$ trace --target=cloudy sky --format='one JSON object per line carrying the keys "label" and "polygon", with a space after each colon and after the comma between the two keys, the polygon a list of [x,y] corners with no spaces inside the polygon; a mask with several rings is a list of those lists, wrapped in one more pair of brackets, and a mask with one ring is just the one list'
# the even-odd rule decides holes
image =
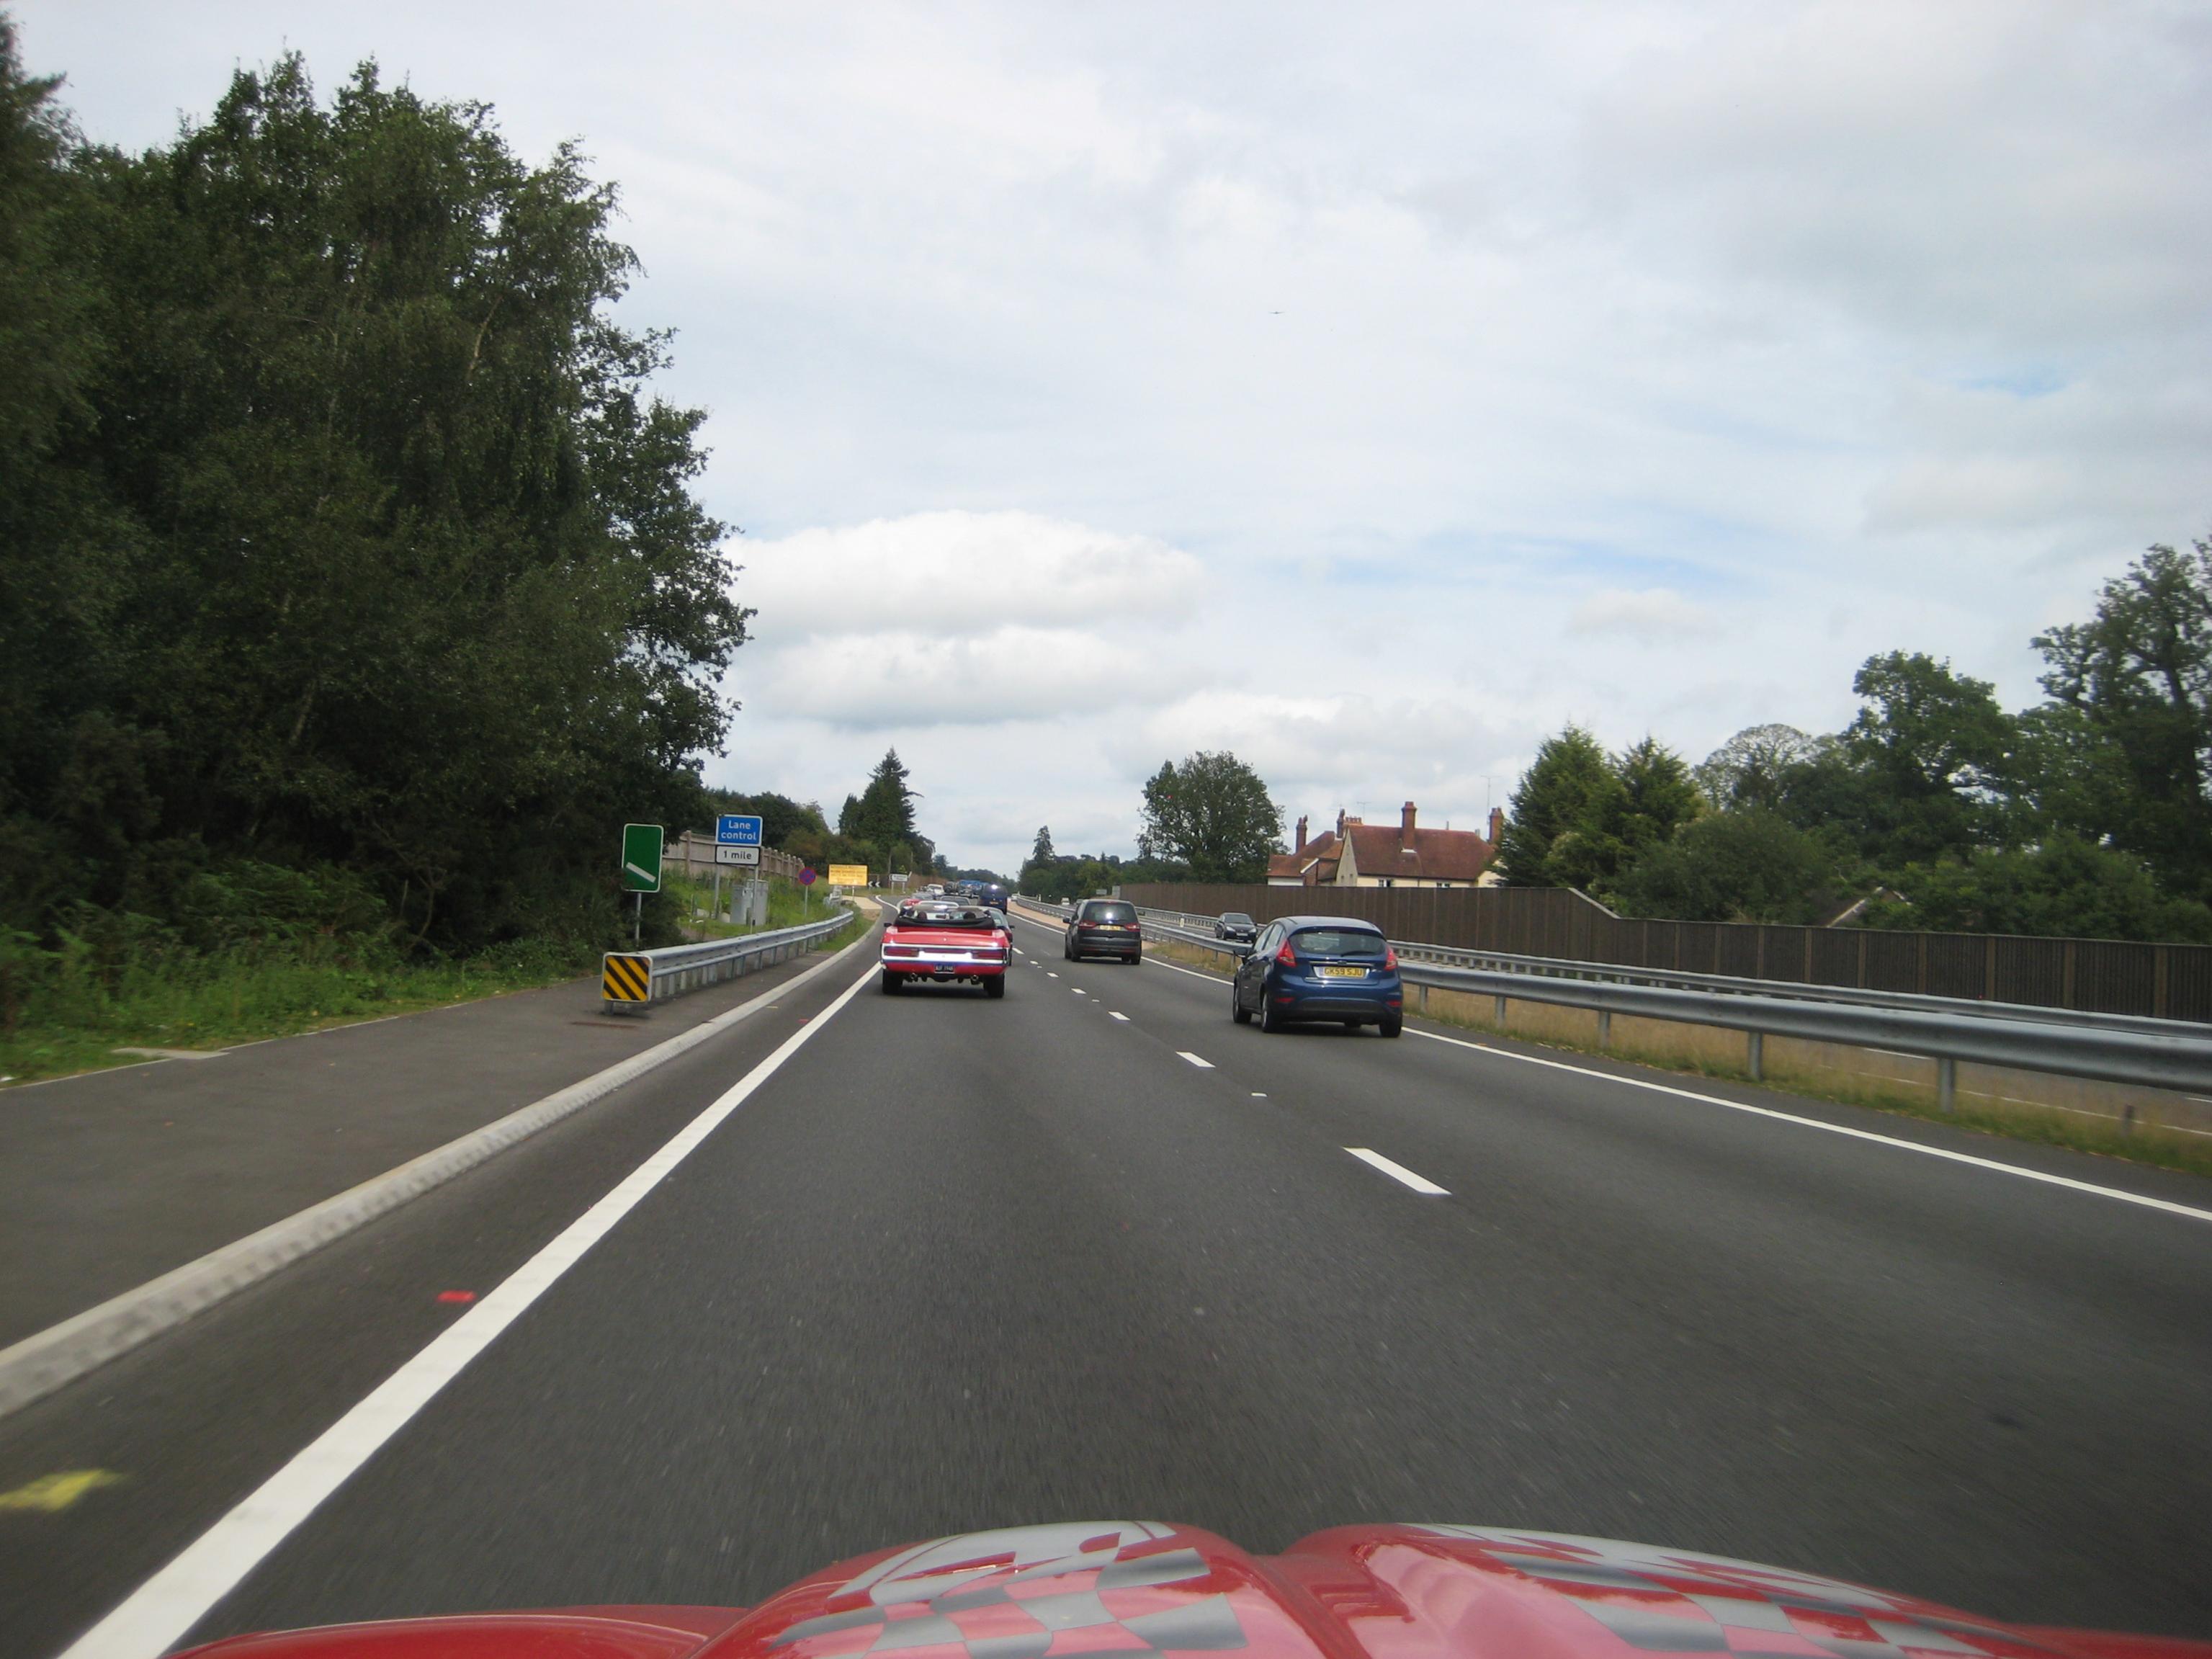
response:
{"label": "cloudy sky", "polygon": [[298,47],[326,87],[368,55],[427,95],[489,100],[511,140],[532,156],[573,136],[620,186],[645,276],[622,308],[629,324],[678,330],[670,395],[711,409],[709,506],[744,528],[740,592],[761,614],[731,678],[745,709],[711,781],[838,803],[895,743],[924,794],[923,825],[957,861],[1015,865],[1043,822],[1062,848],[1131,848],[1139,781],[1164,758],[1225,745],[1255,763],[1291,817],[1420,802],[1424,822],[1478,823],[1548,731],[1578,719],[1618,745],[1652,732],[1694,759],[1747,723],[1841,724],[1853,667],[1875,650],[1924,648],[2032,702],[2038,628],[2076,616],[2142,546],[2212,528],[2212,7],[1959,0],[1417,5],[805,5],[15,1],[29,65],[59,72],[88,135],[134,147],[160,142],[216,98],[231,70]]}

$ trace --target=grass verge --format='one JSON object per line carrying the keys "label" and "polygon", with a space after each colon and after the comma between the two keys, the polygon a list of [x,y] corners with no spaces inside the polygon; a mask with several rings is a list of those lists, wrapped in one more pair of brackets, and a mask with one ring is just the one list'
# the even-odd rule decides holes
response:
{"label": "grass verge", "polygon": [[0,1077],[13,1085],[141,1061],[146,1057],[117,1053],[122,1047],[208,1050],[528,989],[574,978],[588,968],[590,958],[574,951],[525,942],[467,960],[422,963],[368,960],[305,950],[268,950],[216,955],[94,978],[32,1003],[12,1031],[0,1032]]}

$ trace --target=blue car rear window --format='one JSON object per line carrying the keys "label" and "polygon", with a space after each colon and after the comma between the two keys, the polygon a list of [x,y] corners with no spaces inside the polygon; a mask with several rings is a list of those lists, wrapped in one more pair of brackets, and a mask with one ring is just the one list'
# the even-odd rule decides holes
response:
{"label": "blue car rear window", "polygon": [[1385,955],[1386,941],[1382,933],[1364,930],[1326,928],[1310,928],[1297,931],[1291,940],[1295,952],[1300,956],[1340,957],[1381,958]]}

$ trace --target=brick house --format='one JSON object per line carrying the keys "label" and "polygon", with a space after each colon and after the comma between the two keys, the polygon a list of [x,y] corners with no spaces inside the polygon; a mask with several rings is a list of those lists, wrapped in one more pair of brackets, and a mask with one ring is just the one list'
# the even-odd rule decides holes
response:
{"label": "brick house", "polygon": [[1339,813],[1335,829],[1309,840],[1307,818],[1298,818],[1294,850],[1271,858],[1267,878],[1270,885],[1389,887],[1469,887],[1500,884],[1492,868],[1504,820],[1502,810],[1492,810],[1487,836],[1470,831],[1419,828],[1415,803],[1405,802],[1399,826],[1366,825],[1362,819]]}

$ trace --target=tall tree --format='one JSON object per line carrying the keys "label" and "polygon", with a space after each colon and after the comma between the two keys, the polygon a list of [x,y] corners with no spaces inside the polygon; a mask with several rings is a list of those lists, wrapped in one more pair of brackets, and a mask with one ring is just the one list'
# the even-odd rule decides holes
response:
{"label": "tall tree", "polygon": [[1188,866],[1193,879],[1213,882],[1252,882],[1264,879],[1269,856],[1281,848],[1282,811],[1269,797],[1266,784],[1249,766],[1228,751],[1199,751],[1187,757],[1181,765],[1168,761],[1144,786],[1139,854],[1146,858],[1164,857]]}
{"label": "tall tree", "polygon": [[1814,759],[1824,742],[1788,724],[1770,723],[1741,730],[1694,768],[1692,775],[1699,789],[1714,810],[1778,809],[1784,797],[1786,776],[1792,769]]}
{"label": "tall tree", "polygon": [[1049,826],[1041,826],[1037,832],[1029,861],[1033,864],[1048,863],[1055,857]]}
{"label": "tall tree", "polygon": [[1918,653],[1893,652],[1869,659],[1854,678],[1853,690],[1866,703],[1839,738],[1840,757],[1860,778],[1857,833],[1864,855],[1887,868],[1998,842],[2007,834],[2006,810],[2020,739],[2017,724],[1998,704],[1990,683],[1954,672],[1950,665]]}
{"label": "tall tree", "polygon": [[[716,523],[693,499],[702,415],[653,398],[647,383],[666,358],[660,337],[625,332],[607,315],[635,262],[607,233],[615,200],[566,147],[539,167],[515,157],[484,106],[431,103],[362,68],[324,106],[295,56],[235,78],[208,122],[138,157],[84,150],[70,158],[66,251],[93,295],[80,325],[87,368],[70,380],[38,477],[1,487],[0,640],[9,658],[0,864],[58,826],[89,860],[83,896],[160,914],[192,869],[227,859],[345,865],[370,875],[417,936],[467,945],[592,902],[611,923],[610,827],[627,817],[694,818],[702,808],[696,759],[720,743],[731,710],[717,688],[745,629]],[[21,574],[40,561],[97,573],[100,600]],[[66,501],[68,534],[41,539],[20,526]],[[4,252],[0,289],[22,269],[20,237]],[[28,890],[0,869],[0,896]]]}
{"label": "tall tree", "polygon": [[2187,554],[2160,544],[2104,588],[2091,621],[2054,629],[2033,641],[2050,665],[2041,682],[2054,702],[2031,721],[2043,772],[2042,804],[2057,822],[2141,854],[2172,891],[2212,900],[2212,542],[2198,540]]}
{"label": "tall tree", "polygon": [[1513,795],[1497,864],[1501,876],[1511,886],[1550,886],[1562,884],[1551,860],[1559,840],[1585,827],[1620,787],[1603,748],[1589,731],[1571,723],[1561,732],[1543,741]]}
{"label": "tall tree", "polygon": [[913,793],[906,783],[909,773],[892,747],[878,763],[860,795],[851,801],[848,814],[840,821],[840,831],[877,846],[887,854],[895,845],[904,844],[911,850],[917,836]]}

